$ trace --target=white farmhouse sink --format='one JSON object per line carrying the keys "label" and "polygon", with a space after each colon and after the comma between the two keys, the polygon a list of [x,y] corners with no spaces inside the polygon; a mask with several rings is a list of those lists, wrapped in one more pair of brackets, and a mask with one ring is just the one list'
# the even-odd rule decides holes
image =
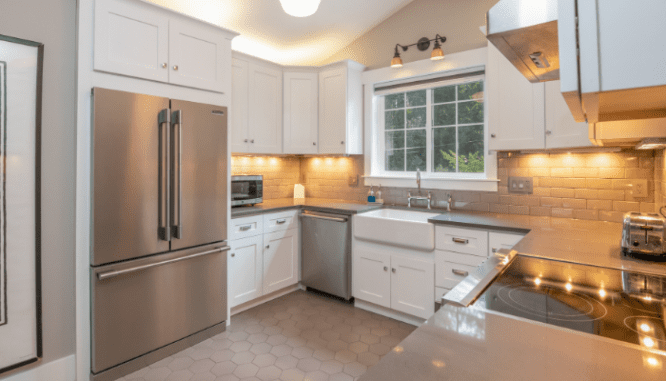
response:
{"label": "white farmhouse sink", "polygon": [[435,244],[435,232],[434,225],[426,221],[440,214],[394,209],[380,209],[373,211],[359,214],[355,217],[353,229],[356,239],[420,250],[429,251],[434,250]]}

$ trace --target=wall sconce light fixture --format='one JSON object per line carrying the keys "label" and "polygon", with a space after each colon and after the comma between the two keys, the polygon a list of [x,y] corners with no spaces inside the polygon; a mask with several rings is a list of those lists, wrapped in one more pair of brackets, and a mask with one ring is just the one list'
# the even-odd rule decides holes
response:
{"label": "wall sconce light fixture", "polygon": [[398,48],[402,48],[403,52],[408,50],[408,48],[412,46],[416,46],[421,51],[427,50],[430,46],[431,41],[435,41],[435,45],[431,54],[431,60],[440,60],[444,58],[444,54],[442,49],[441,44],[446,42],[446,37],[442,37],[438,33],[434,39],[429,39],[426,37],[419,39],[417,43],[412,44],[408,45],[404,45],[396,44],[395,49],[395,53],[393,58],[391,62],[391,67],[395,68],[399,68],[403,66],[403,63]]}

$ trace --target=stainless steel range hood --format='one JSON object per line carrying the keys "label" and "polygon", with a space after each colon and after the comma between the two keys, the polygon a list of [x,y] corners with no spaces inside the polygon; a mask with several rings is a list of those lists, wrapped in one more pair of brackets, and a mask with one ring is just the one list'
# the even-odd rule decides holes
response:
{"label": "stainless steel range hood", "polygon": [[531,82],[535,83],[559,79],[558,24],[558,0],[501,0],[487,12],[487,39],[496,46],[511,63]]}

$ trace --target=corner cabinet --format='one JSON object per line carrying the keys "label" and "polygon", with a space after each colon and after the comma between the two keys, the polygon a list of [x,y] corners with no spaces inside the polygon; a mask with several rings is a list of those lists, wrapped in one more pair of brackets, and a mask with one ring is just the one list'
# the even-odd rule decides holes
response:
{"label": "corner cabinet", "polygon": [[223,93],[228,92],[228,82],[231,54],[231,40],[237,34],[148,3],[129,0],[95,0],[94,49],[94,70]]}
{"label": "corner cabinet", "polygon": [[286,71],[283,75],[283,112],[284,146],[283,153],[288,154],[318,154],[318,72]]}
{"label": "corner cabinet", "polygon": [[551,81],[543,83],[530,83],[502,54],[495,46],[488,43],[487,87],[489,107],[488,123],[490,134],[488,148],[495,151],[570,148],[591,146],[588,136],[588,124],[575,122],[560,91],[560,81]]}
{"label": "corner cabinet", "polygon": [[350,59],[323,67],[319,74],[319,148],[318,153],[325,154],[363,154],[362,142],[363,94],[361,78],[361,73],[366,67]]}

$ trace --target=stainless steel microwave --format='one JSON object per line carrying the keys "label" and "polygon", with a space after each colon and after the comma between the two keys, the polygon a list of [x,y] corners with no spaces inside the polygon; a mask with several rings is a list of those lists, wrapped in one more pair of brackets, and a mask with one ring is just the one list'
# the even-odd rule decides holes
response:
{"label": "stainless steel microwave", "polygon": [[263,202],[263,175],[240,175],[231,177],[231,206],[252,205]]}

